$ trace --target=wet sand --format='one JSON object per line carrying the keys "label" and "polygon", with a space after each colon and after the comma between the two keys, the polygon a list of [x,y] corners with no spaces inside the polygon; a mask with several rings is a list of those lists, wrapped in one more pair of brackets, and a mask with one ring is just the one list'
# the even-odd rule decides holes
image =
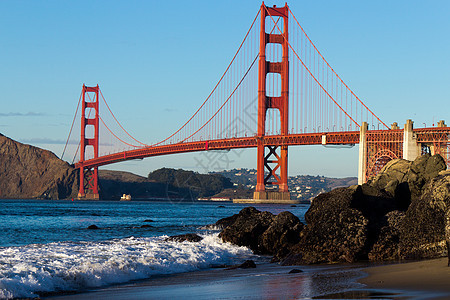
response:
{"label": "wet sand", "polygon": [[399,290],[424,293],[428,295],[426,298],[446,299],[450,299],[450,267],[447,266],[447,258],[420,261],[372,267],[363,270],[370,275],[358,281],[370,288],[386,290]]}
{"label": "wet sand", "polygon": [[[339,266],[335,265],[321,266],[283,267],[276,264],[263,264],[254,269],[241,269],[227,270],[223,268],[164,276],[134,283],[109,287],[72,295],[60,295],[49,298],[54,299],[65,299],[69,300],[88,299],[106,299],[110,300],[127,299],[253,299],[307,299],[316,297],[321,298],[325,296],[357,289],[362,286],[356,281],[364,275],[361,266]],[[294,268],[303,270],[303,272],[292,274],[288,273]]]}
{"label": "wet sand", "polygon": [[[447,265],[447,259],[442,259],[369,267],[363,264],[339,265],[325,265],[286,267],[268,263],[258,264],[256,269],[239,269],[227,270],[222,268],[156,277],[141,281],[92,290],[70,295],[59,295],[43,298],[63,300],[100,299],[114,300],[131,299],[279,299],[450,299],[450,269]],[[288,273],[293,269],[299,269],[303,272],[292,274]]]}

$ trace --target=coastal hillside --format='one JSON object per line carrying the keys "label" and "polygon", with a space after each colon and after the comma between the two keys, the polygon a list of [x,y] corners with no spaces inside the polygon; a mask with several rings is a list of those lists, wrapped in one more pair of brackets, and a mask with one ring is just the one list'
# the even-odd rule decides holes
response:
{"label": "coastal hillside", "polygon": [[101,198],[109,200],[118,200],[124,194],[130,194],[133,199],[142,199],[157,198],[169,200],[174,199],[187,201],[191,201],[199,197],[211,197],[227,188],[231,187],[232,183],[226,178],[218,174],[213,175],[201,174],[191,171],[171,169],[169,168],[161,168],[150,173],[147,178],[128,172],[105,170],[99,170],[99,181]]}
{"label": "coastal hillside", "polygon": [[164,183],[175,192],[178,190],[189,190],[190,193],[196,197],[211,197],[225,189],[233,187],[233,183],[227,178],[219,174],[201,174],[196,172],[179,169],[161,168],[148,174],[148,179],[155,182]]}
{"label": "coastal hillside", "polygon": [[61,160],[52,152],[29,145],[20,143],[0,134],[0,198],[29,198],[60,199],[76,197],[78,188],[77,177],[77,171],[67,163]]}
{"label": "coastal hillside", "polygon": [[146,177],[140,176],[129,172],[105,170],[99,170],[99,182],[101,199],[110,200],[119,200],[123,194],[131,194],[132,199],[147,198],[166,198],[166,185],[163,183],[159,183],[148,180]]}

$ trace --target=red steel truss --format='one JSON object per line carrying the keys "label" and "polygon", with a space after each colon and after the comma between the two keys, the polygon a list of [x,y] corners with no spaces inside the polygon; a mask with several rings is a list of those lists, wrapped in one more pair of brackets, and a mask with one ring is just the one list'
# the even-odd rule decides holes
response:
{"label": "red steel truss", "polygon": [[434,127],[432,128],[424,128],[413,130],[416,134],[417,142],[421,144],[422,154],[426,153],[435,154],[440,154],[446,161],[448,166],[450,166],[450,133],[447,127]]}
{"label": "red steel truss", "polygon": [[366,177],[367,179],[377,174],[388,161],[394,159],[403,157],[403,130],[397,129],[395,130],[387,130],[367,131],[366,135],[367,141],[367,160]]}

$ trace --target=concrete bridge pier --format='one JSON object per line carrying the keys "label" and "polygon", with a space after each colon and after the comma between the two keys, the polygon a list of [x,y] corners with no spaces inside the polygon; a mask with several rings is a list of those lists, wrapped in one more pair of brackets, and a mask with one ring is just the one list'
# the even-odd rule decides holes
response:
{"label": "concrete bridge pier", "polygon": [[358,174],[358,184],[360,185],[366,182],[367,157],[367,138],[366,134],[368,129],[368,124],[367,122],[363,122],[360,128],[360,132],[359,151]]}
{"label": "concrete bridge pier", "polygon": [[417,142],[417,138],[413,131],[413,121],[410,119],[408,119],[404,127],[403,138],[403,159],[405,159],[411,161],[415,160],[421,153],[421,145]]}

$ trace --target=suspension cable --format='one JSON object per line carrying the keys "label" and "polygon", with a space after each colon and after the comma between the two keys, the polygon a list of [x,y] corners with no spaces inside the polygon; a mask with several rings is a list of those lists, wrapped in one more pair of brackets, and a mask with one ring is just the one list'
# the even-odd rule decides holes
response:
{"label": "suspension cable", "polygon": [[243,81],[246,77],[252,68],[259,56],[259,53],[255,58],[250,66],[242,78],[234,89],[233,91],[227,99],[209,120],[204,124],[197,130],[192,134],[181,141],[179,142],[181,143],[187,140],[193,136],[206,126],[219,112],[231,98],[234,94]]}
{"label": "suspension cable", "polygon": [[121,139],[116,135],[112,132],[112,130],[108,127],[100,116],[99,117],[99,118],[102,123],[109,132],[117,139],[123,143],[131,147],[135,148],[139,147],[138,146],[131,144],[128,143]]}
{"label": "suspension cable", "polygon": [[308,40],[314,48],[319,55],[331,70],[337,77],[341,82],[350,92],[367,110],[381,123],[388,129],[391,129],[384,122],[379,119],[377,115],[370,110],[356,95],[345,83],[329,64],[327,61],[316,47],[304,30],[295,16],[292,12],[288,6],[288,9],[290,13],[293,17],[297,24],[300,28]]}
{"label": "suspension cable", "polygon": [[[120,123],[117,119],[107,103],[106,100],[103,95],[100,89],[99,88],[100,95],[101,93],[102,98],[108,109],[111,114],[116,122],[125,133],[131,138],[135,141],[143,146],[150,146],[146,144],[139,141],[129,134]],[[134,145],[133,147],[140,147],[135,145]]]}
{"label": "suspension cable", "polygon": [[238,49],[225,71],[211,92],[206,99],[202,104],[186,123],[185,123],[174,133],[165,139],[159,142],[152,145],[152,146],[156,146],[161,144],[165,142],[174,136],[184,128],[195,116],[207,102],[215,91],[225,76],[234,61],[241,49],[256,21],[259,15],[260,11],[258,9],[258,12],[251,25],[245,36]]}
{"label": "suspension cable", "polygon": [[74,117],[72,123],[71,127],[70,128],[69,134],[64,147],[61,157],[61,159],[63,159],[68,143],[71,135],[76,118],[78,112],[79,106],[80,105],[83,91],[80,94],[79,100],[77,106]]}
{"label": "suspension cable", "polygon": [[[335,100],[326,90],[320,83],[316,77],[314,76],[310,70],[301,59],[297,53],[287,39],[280,29],[277,24],[275,24],[279,31],[283,37],[283,38],[288,44],[288,45],[297,57],[304,67],[309,73],[311,76],[321,88],[329,97],[344,113],[346,115],[359,127],[361,126],[342,108]],[[275,23],[273,17],[268,10],[264,5],[266,11],[271,18],[274,23]]]}

